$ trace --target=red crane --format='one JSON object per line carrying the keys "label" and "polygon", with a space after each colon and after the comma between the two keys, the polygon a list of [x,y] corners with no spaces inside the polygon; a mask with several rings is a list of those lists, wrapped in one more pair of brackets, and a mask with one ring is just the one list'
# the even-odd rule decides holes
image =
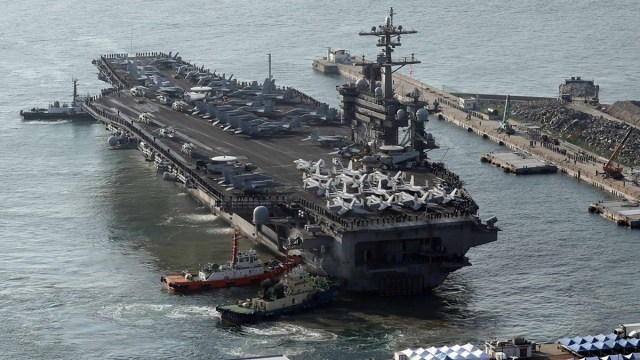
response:
{"label": "red crane", "polygon": [[615,179],[621,179],[622,175],[623,167],[614,167],[613,164],[618,155],[634,128],[630,127],[629,131],[626,134],[621,142],[617,147],[606,164],[603,167],[605,174]]}

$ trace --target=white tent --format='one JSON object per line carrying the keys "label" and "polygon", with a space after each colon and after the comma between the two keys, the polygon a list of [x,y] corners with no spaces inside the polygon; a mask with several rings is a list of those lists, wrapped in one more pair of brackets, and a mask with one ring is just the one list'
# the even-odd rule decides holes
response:
{"label": "white tent", "polygon": [[399,352],[400,354],[405,356],[409,358],[414,355],[414,351],[412,349],[408,348],[408,349],[403,350]]}
{"label": "white tent", "polygon": [[482,351],[478,349],[479,350],[477,350],[471,353],[475,356],[476,359],[482,360],[485,360],[490,359],[490,356]]}
{"label": "white tent", "polygon": [[431,354],[436,355],[434,354],[438,353],[438,349],[436,347],[432,346],[428,348],[425,350]]}
{"label": "white tent", "polygon": [[425,349],[421,347],[419,348],[415,350],[414,349],[414,354],[418,355],[422,357],[423,357],[423,355],[427,353]]}
{"label": "white tent", "polygon": [[468,343],[462,346],[462,348],[466,350],[471,353],[472,353],[477,350],[478,350],[475,346],[470,343]]}
{"label": "white tent", "polygon": [[460,355],[463,359],[472,360],[470,359],[475,359],[475,356],[470,352],[466,350],[464,350]]}
{"label": "white tent", "polygon": [[617,354],[615,355],[610,355],[602,357],[599,358],[602,360],[625,360],[623,356],[621,355],[617,355]]}
{"label": "white tent", "polygon": [[[466,344],[462,346],[455,345],[451,347],[445,346],[438,348],[432,346],[428,348],[406,349],[397,353],[405,356],[411,360],[489,360],[490,356],[471,344]],[[636,359],[627,359],[621,358],[619,359],[601,359],[604,360],[640,360],[640,358]],[[598,358],[588,360],[602,360]]]}

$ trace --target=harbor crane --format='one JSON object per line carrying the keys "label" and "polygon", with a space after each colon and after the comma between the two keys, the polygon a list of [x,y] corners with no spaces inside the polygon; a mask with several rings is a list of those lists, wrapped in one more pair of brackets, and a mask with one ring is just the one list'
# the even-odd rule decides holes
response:
{"label": "harbor crane", "polygon": [[503,118],[498,129],[498,132],[503,132],[507,134],[508,135],[514,134],[516,132],[513,128],[508,122],[509,117],[510,113],[510,106],[511,104],[510,95],[507,95],[506,98],[505,103],[505,107],[504,111]]}
{"label": "harbor crane", "polygon": [[634,128],[631,126],[629,130],[626,134],[620,143],[616,148],[608,161],[603,167],[605,175],[613,178],[618,180],[623,178],[622,172],[624,168],[620,167],[614,167],[613,164],[619,153],[632,132]]}

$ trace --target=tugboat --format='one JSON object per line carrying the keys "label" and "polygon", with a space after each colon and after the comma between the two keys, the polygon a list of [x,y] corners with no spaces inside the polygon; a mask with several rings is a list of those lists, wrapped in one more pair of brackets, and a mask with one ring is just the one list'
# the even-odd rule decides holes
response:
{"label": "tugboat", "polygon": [[286,261],[282,262],[275,260],[265,263],[260,260],[256,251],[252,249],[244,252],[238,252],[238,247],[239,231],[235,230],[233,236],[233,251],[232,260],[224,264],[210,263],[196,274],[185,271],[178,275],[169,275],[161,277],[161,281],[167,289],[178,292],[193,292],[209,289],[236,286],[248,285],[253,283],[257,284],[264,280],[281,275],[301,262],[300,256],[289,257]]}
{"label": "tugboat", "polygon": [[262,282],[263,288],[258,297],[239,301],[235,304],[216,307],[222,318],[236,324],[253,323],[271,319],[282,315],[315,308],[332,302],[339,286],[323,276],[311,276],[301,265],[294,268],[275,284],[269,280]]}
{"label": "tugboat", "polygon": [[58,101],[49,104],[48,108],[33,108],[30,110],[21,110],[20,114],[24,120],[93,120],[93,117],[82,108],[82,104],[88,97],[77,95],[77,79],[73,79],[73,96],[71,104],[64,103],[62,104]]}

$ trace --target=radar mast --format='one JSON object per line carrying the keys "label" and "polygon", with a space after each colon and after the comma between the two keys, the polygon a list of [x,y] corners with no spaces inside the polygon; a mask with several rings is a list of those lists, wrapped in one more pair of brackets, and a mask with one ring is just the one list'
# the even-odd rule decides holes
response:
{"label": "radar mast", "polygon": [[[391,59],[395,47],[401,46],[401,35],[410,34],[416,34],[417,31],[404,29],[402,25],[394,26],[393,19],[394,14],[393,7],[391,7],[388,15],[385,19],[385,24],[372,27],[370,31],[363,31],[359,32],[359,36],[378,36],[377,46],[382,48],[382,52],[377,57],[377,64],[381,67],[384,95],[385,100],[393,98],[393,79],[392,81],[393,66],[400,66],[401,69],[404,65],[418,64],[421,62],[415,59],[414,54],[411,54],[411,57],[406,57],[399,61]],[[367,65],[363,62],[361,63],[356,63],[356,65],[361,66]]]}

